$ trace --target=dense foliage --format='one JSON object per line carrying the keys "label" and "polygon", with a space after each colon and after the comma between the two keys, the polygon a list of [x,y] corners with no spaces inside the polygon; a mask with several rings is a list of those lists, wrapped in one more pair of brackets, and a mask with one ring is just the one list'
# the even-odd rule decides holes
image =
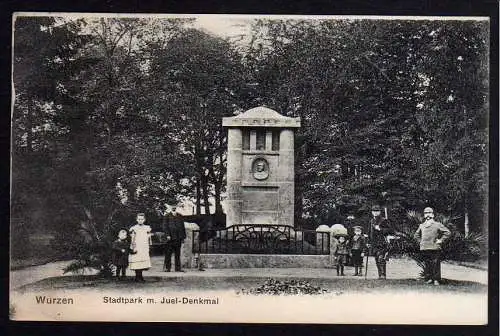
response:
{"label": "dense foliage", "polygon": [[487,225],[488,147],[488,28],[487,21],[255,20],[247,40],[225,39],[191,27],[192,19],[97,18],[73,20],[53,17],[16,17],[14,39],[14,80],[12,206],[14,253],[22,253],[22,243],[31,231],[56,232],[59,246],[86,246],[75,233],[91,224],[97,237],[114,237],[116,228],[130,225],[136,211],[146,211],[149,223],[157,223],[169,205],[180,199],[193,199],[198,214],[210,212],[210,204],[220,214],[225,190],[226,135],[220,119],[262,104],[289,116],[301,116],[302,126],[296,136],[296,222],[302,227],[345,221],[349,214],[359,219],[375,201],[387,206],[392,220],[403,221],[407,210],[429,205],[454,219],[460,233],[485,232]]}

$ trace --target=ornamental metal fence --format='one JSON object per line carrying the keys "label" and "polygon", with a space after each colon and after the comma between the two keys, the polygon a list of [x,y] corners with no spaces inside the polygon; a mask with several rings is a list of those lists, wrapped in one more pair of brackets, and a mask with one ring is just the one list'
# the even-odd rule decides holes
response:
{"label": "ornamental metal fence", "polygon": [[235,225],[220,229],[193,231],[193,253],[212,254],[274,254],[297,255],[328,255],[330,252],[330,234],[327,232],[317,232],[313,230],[299,230],[287,225],[276,225],[262,224],[246,225]]}

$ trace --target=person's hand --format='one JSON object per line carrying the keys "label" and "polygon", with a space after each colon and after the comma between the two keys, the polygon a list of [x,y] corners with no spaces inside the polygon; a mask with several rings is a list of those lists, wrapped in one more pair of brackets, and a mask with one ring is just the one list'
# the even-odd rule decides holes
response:
{"label": "person's hand", "polygon": [[366,255],[363,253],[361,253],[361,257],[364,257]]}
{"label": "person's hand", "polygon": [[171,236],[167,235],[166,238],[167,241],[171,240]]}
{"label": "person's hand", "polygon": [[367,248],[371,248],[371,244],[369,243],[366,244]]}
{"label": "person's hand", "polygon": [[122,249],[121,252],[124,253],[125,253],[125,249]]}

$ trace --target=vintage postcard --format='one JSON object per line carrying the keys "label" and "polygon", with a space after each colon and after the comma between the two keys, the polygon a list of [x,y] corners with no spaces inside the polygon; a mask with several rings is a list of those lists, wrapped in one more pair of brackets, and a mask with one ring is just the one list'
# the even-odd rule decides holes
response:
{"label": "vintage postcard", "polygon": [[86,13],[16,13],[13,19],[10,310],[11,320],[59,321],[236,322],[264,323],[488,325],[488,279],[489,17],[446,17],[98,14]]}

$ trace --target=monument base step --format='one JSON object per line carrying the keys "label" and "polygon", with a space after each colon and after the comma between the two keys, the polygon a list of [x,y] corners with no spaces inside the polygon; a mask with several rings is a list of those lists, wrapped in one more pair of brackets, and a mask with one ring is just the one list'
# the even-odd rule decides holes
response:
{"label": "monument base step", "polygon": [[202,265],[206,268],[213,269],[236,268],[326,268],[331,267],[330,259],[330,255],[271,255],[249,254],[201,254]]}

